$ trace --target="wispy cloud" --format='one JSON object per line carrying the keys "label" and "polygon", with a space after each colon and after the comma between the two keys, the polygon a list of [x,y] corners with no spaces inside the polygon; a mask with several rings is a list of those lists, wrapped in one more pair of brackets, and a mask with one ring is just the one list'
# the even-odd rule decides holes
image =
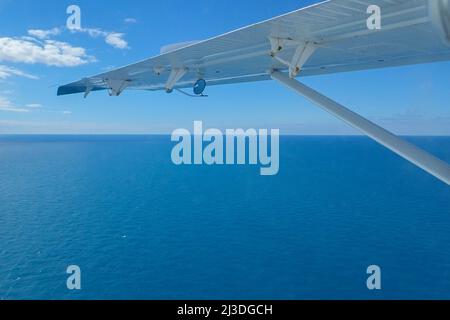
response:
{"label": "wispy cloud", "polygon": [[90,37],[95,38],[101,37],[104,38],[105,42],[106,43],[118,49],[129,49],[128,42],[124,39],[125,35],[126,34],[122,33],[105,31],[101,29],[95,28],[81,28],[83,29],[76,30],[76,29],[71,31],[74,32],[80,32],[88,34]]}
{"label": "wispy cloud", "polygon": [[38,77],[27,73],[15,68],[9,67],[4,65],[0,65],[0,80],[4,80],[10,77],[15,76],[24,77],[30,79],[36,80],[39,79]]}
{"label": "wispy cloud", "polygon": [[0,112],[26,113],[47,113],[58,114],[66,116],[72,115],[72,111],[67,110],[49,109],[44,108],[43,104],[37,103],[30,103],[23,106],[19,106],[14,103],[8,98],[5,96],[0,96]]}
{"label": "wispy cloud", "polygon": [[48,66],[67,67],[73,67],[89,63],[95,61],[95,57],[88,56],[85,49],[80,47],[75,47],[67,43],[53,40],[44,40],[43,42],[33,41],[29,39],[5,37],[0,37],[0,61],[5,61],[18,63],[35,64],[44,64]]}
{"label": "wispy cloud", "polygon": [[27,104],[26,107],[29,108],[35,109],[40,108],[42,108],[42,105],[38,103],[30,103],[32,104]]}
{"label": "wispy cloud", "polygon": [[60,28],[51,28],[53,29],[46,30],[38,29],[34,29],[28,30],[28,33],[29,35],[42,40],[50,38],[52,36],[56,36],[62,33]]}
{"label": "wispy cloud", "polygon": [[[103,38],[106,44],[118,49],[129,49],[128,43],[125,39],[125,34],[123,33],[103,30],[99,28],[82,28],[80,29],[73,29],[69,31],[72,33],[83,33],[87,34],[92,38]],[[28,30],[28,35],[37,39],[43,40],[47,40],[59,35],[64,31],[68,31],[68,28],[58,28],[56,27],[48,30],[42,29],[32,29]],[[137,21],[130,18],[129,23],[136,23]],[[32,39],[28,39],[23,37],[24,40],[32,41]]]}
{"label": "wispy cloud", "polygon": [[128,24],[134,24],[138,23],[138,20],[134,18],[128,18],[124,19],[124,22]]}
{"label": "wispy cloud", "polygon": [[23,113],[28,113],[30,110],[26,108],[21,108],[14,105],[8,98],[0,96],[0,111],[8,112]]}

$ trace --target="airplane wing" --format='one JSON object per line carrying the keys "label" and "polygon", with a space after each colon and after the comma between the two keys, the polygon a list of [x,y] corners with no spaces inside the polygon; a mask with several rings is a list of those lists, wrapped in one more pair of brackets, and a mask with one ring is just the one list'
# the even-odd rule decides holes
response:
{"label": "airplane wing", "polygon": [[205,86],[273,79],[310,100],[324,110],[350,125],[450,186],[450,165],[404,140],[333,100],[295,80],[296,76],[308,76],[430,62],[450,60],[450,0],[329,0],[269,20],[246,27],[208,40],[165,47],[158,56],[124,67],[81,80],[58,88],[58,95],[84,93],[86,97],[91,91],[106,90],[113,96],[119,96],[125,89],[156,90],[165,90],[170,93],[175,89],[193,87],[195,94],[201,95]]}
{"label": "airplane wing", "polygon": [[[259,23],[203,41],[176,46],[166,47],[160,55],[126,66],[59,87],[58,95],[84,93],[86,97],[91,91],[108,90],[112,96],[119,96],[125,89],[148,90],[165,90],[170,93],[173,89],[192,87],[200,79],[205,80],[207,85],[214,85],[256,81],[271,79],[272,70],[288,71],[291,78],[367,69],[450,60],[450,0],[329,0]],[[368,27],[368,20],[375,11],[371,11],[374,5],[381,9],[381,30]]]}

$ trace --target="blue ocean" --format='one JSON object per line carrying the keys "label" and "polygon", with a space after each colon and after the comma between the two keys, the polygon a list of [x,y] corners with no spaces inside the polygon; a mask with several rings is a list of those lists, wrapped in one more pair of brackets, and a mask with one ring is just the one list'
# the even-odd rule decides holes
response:
{"label": "blue ocean", "polygon": [[[450,299],[450,188],[367,138],[357,137],[282,137],[280,143],[280,173],[275,176],[260,176],[258,166],[174,166],[170,156],[173,145],[169,136],[1,136],[0,141],[0,299],[383,299]],[[415,137],[407,139],[450,162],[450,137]],[[368,291],[366,284],[369,265],[379,265],[382,271],[382,291]],[[78,265],[81,269],[82,290],[70,291],[66,286],[68,265]]]}

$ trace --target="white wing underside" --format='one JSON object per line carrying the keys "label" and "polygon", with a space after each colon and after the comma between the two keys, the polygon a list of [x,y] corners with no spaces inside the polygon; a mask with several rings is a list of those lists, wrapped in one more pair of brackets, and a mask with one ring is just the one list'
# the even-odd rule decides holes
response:
{"label": "white wing underside", "polygon": [[[94,76],[58,88],[58,95],[77,93],[87,93],[98,90],[111,90],[113,95],[119,95],[124,89],[155,90],[192,87],[198,79],[205,79],[208,85],[213,85],[268,80],[272,70],[286,71],[299,49],[310,43],[314,48],[302,61],[298,76],[308,76],[350,71],[450,60],[450,47],[436,13],[436,3],[443,0],[330,0],[308,7],[207,40],[194,43],[137,63]],[[379,5],[382,13],[382,30],[368,30],[367,21],[370,15],[366,11],[370,5]]]}

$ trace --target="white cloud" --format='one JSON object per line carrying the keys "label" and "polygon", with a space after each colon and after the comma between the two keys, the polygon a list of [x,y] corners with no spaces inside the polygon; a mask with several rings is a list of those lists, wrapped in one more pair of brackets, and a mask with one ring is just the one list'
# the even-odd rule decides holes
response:
{"label": "white cloud", "polygon": [[134,24],[138,23],[137,19],[133,18],[128,18],[124,19],[124,22],[128,24]]}
{"label": "white cloud", "polygon": [[81,32],[86,33],[93,38],[97,38],[100,37],[104,38],[106,43],[118,49],[125,49],[129,48],[128,46],[128,42],[124,39],[125,35],[124,33],[112,32],[106,31],[96,28],[83,28],[78,30],[76,29],[72,30],[72,32]]}
{"label": "white cloud", "polygon": [[14,105],[8,98],[0,96],[0,111],[10,112],[23,113],[28,113],[29,111],[29,110],[25,108],[21,108]]}
{"label": "white cloud", "polygon": [[48,30],[34,29],[28,30],[28,34],[31,36],[41,39],[47,39],[51,36],[55,36],[60,34],[61,32],[62,31],[58,28],[54,28]]}
{"label": "white cloud", "polygon": [[0,65],[0,80],[4,80],[10,77],[15,76],[24,77],[30,79],[36,80],[39,79],[38,77],[24,72],[15,68],[9,67],[4,65]]}
{"label": "white cloud", "polygon": [[[24,106],[18,106],[14,103],[6,96],[4,96],[0,95],[0,111],[8,112],[25,113],[29,113],[34,111],[32,110],[36,110],[43,107],[42,104],[38,103],[33,103],[27,104]],[[9,94],[12,92],[1,92],[4,94]]]}
{"label": "white cloud", "polygon": [[37,103],[30,103],[32,104],[27,104],[26,107],[29,108],[35,109],[37,108],[41,108],[42,106],[41,104]]}
{"label": "white cloud", "polygon": [[65,67],[72,67],[81,65],[95,61],[95,58],[87,55],[85,49],[80,47],[74,47],[68,43],[52,40],[46,40],[42,42],[33,41],[20,38],[0,37],[0,61],[6,61],[18,63],[36,64],[38,63],[50,66]]}
{"label": "white cloud", "polygon": [[75,32],[80,32],[90,34],[88,35],[94,38],[99,37],[106,37],[108,34],[109,33],[100,29],[94,28],[83,28],[81,29],[74,29],[70,31]]}
{"label": "white cloud", "polygon": [[108,44],[116,48],[120,49],[124,49],[128,48],[128,43],[123,39],[124,35],[123,33],[111,33],[106,36],[105,41]]}
{"label": "white cloud", "polygon": [[24,107],[15,105],[11,100],[4,96],[0,96],[0,112],[4,112],[25,113],[32,113],[36,112],[41,113],[47,113],[58,114],[66,116],[71,115],[72,111],[65,110],[49,109],[44,109],[42,104],[38,103],[34,103],[26,104]]}
{"label": "white cloud", "polygon": [[[71,29],[70,31],[73,33],[84,33],[88,34],[91,38],[97,38],[99,37],[104,38],[105,42],[106,43],[118,49],[127,49],[128,45],[127,41],[123,38],[126,36],[122,33],[106,31],[98,28],[82,28],[80,29]],[[61,34],[63,30],[56,27],[51,29],[46,30],[42,29],[34,29],[28,30],[28,36],[22,37],[22,40],[33,42],[37,42],[37,39],[44,40],[48,40],[53,37]],[[132,18],[128,18],[124,20],[127,23],[137,23],[137,20]]]}

